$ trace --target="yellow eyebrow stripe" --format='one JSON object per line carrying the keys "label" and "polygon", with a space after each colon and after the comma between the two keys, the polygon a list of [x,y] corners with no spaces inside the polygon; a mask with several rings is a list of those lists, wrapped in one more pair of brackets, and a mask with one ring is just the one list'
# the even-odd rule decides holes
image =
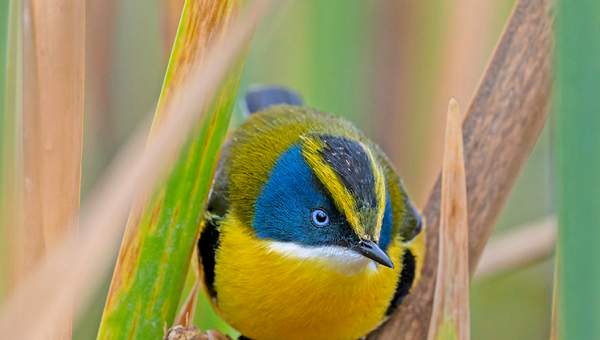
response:
{"label": "yellow eyebrow stripe", "polygon": [[321,151],[325,145],[315,138],[306,137],[302,137],[303,143],[303,155],[309,165],[317,177],[330,193],[336,205],[344,215],[351,226],[359,237],[364,238],[366,235],[366,231],[359,218],[355,209],[356,203],[353,197],[340,180],[338,176],[335,172],[325,161],[321,156]]}
{"label": "yellow eyebrow stripe", "polygon": [[376,221],[377,221],[374,234],[377,239],[381,232],[382,223],[386,205],[385,183],[385,179],[383,171],[376,161],[370,149],[365,146],[361,143],[361,145],[367,154],[371,162],[372,169],[375,182],[375,191],[378,203],[377,217]]}

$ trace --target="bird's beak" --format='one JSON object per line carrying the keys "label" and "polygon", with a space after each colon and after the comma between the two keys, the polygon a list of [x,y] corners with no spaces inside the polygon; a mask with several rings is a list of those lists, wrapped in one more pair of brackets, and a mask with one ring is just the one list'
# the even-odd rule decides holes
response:
{"label": "bird's beak", "polygon": [[368,240],[360,240],[355,250],[362,255],[382,265],[390,268],[394,267],[393,263],[389,257],[375,242]]}

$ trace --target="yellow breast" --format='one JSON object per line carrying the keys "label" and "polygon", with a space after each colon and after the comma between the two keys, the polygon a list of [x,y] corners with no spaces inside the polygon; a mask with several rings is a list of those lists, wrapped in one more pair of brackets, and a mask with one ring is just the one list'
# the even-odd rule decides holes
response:
{"label": "yellow breast", "polygon": [[345,271],[332,261],[316,258],[299,258],[285,255],[269,247],[269,242],[255,238],[248,227],[243,226],[231,213],[221,224],[220,244],[216,255],[215,282],[217,293],[216,308],[225,320],[247,337],[258,340],[267,339],[355,339],[364,335],[374,328],[383,320],[385,312],[394,293],[401,268],[402,248],[398,239],[389,246],[388,253],[394,263],[394,269],[366,264],[357,270]]}

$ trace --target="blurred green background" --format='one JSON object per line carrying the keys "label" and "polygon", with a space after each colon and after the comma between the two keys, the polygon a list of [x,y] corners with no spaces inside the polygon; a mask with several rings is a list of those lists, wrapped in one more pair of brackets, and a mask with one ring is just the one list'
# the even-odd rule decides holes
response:
{"label": "blurred green background", "polygon": [[[303,0],[290,2],[268,19],[257,31],[246,65],[242,88],[257,83],[286,85],[300,92],[308,105],[347,117],[359,126],[386,151],[403,177],[408,189],[422,206],[440,165],[446,107],[449,97],[456,97],[465,110],[510,12],[513,0],[398,1],[358,0]],[[115,1],[88,1],[87,100],[83,179],[83,198],[118,148],[141,120],[152,112],[158,96],[168,55],[168,38],[165,33],[167,1],[145,0]],[[529,268],[474,281],[471,295],[472,339],[547,339],[549,330],[553,264],[549,260]],[[498,233],[552,213],[549,134],[546,130],[520,177],[497,226]],[[75,339],[91,339],[95,336],[109,281],[108,273],[106,283],[85,315],[76,325]],[[199,314],[202,327],[225,327],[209,315],[203,302]]]}

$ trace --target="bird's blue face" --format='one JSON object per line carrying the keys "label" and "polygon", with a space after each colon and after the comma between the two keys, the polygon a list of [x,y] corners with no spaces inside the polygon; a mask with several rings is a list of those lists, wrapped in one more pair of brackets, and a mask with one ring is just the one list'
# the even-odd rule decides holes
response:
{"label": "bird's blue face", "polygon": [[[347,217],[339,209],[327,188],[316,175],[307,162],[303,153],[301,145],[295,144],[280,156],[256,201],[253,226],[259,238],[288,243],[305,247],[342,247],[356,252],[383,264],[390,266],[389,259],[384,253],[389,244],[392,227],[392,214],[389,194],[386,195],[384,212],[381,217],[381,226],[379,235],[374,235],[368,240],[363,239],[350,224]],[[376,204],[376,200],[365,199]]]}

